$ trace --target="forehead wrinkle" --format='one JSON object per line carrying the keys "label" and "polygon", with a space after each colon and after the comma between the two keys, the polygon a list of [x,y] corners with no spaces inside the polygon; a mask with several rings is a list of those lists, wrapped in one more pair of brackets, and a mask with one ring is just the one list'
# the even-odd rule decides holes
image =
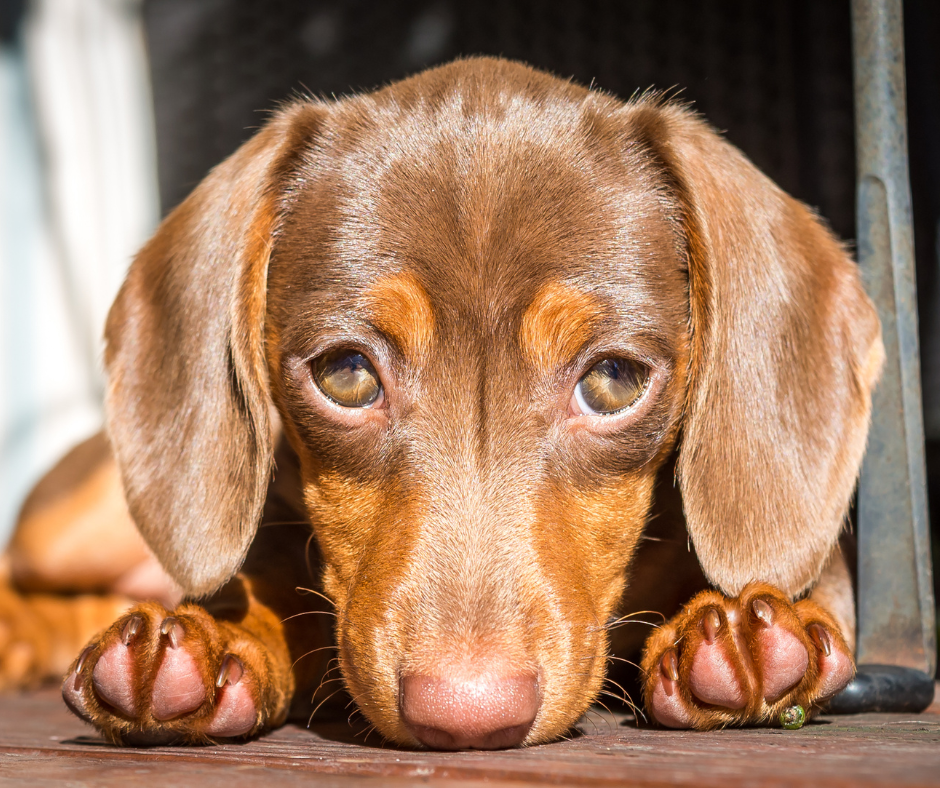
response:
{"label": "forehead wrinkle", "polygon": [[[641,158],[620,149],[618,156],[587,134],[582,119],[607,109],[592,102],[542,103],[526,95],[487,95],[470,100],[459,91],[430,106],[422,102],[401,105],[391,99],[377,106],[360,106],[348,124],[338,117],[331,144],[343,162],[330,167],[335,187],[332,191],[338,216],[327,242],[331,268],[346,272],[358,281],[392,270],[412,269],[433,296],[439,320],[467,322],[487,334],[517,323],[519,306],[512,294],[527,292],[535,270],[548,271],[563,264],[576,271],[587,266],[593,279],[607,269],[613,282],[630,276],[634,267],[658,274],[660,244],[653,243],[635,226],[660,219],[668,199],[659,192],[653,173],[645,173]],[[367,125],[371,133],[351,149],[342,142],[348,126]],[[534,115],[544,115],[544,122],[521,122]]]}
{"label": "forehead wrinkle", "polygon": [[[584,220],[585,192],[596,164],[581,138],[577,121],[580,106],[539,105],[522,96],[505,97],[469,110],[457,97],[432,111],[423,106],[395,118],[394,131],[373,140],[367,149],[348,155],[342,168],[340,247],[344,257],[354,259],[390,257],[402,264],[423,257],[429,267],[451,270],[458,265],[473,276],[451,284],[463,285],[464,295],[473,294],[475,305],[499,308],[501,299],[486,297],[501,286],[496,280],[522,273],[515,257],[531,250],[533,244],[544,247],[571,246],[569,235],[586,222],[565,220],[572,209]],[[531,122],[533,113],[546,115],[545,123]],[[590,218],[596,222],[604,207],[597,205]]]}

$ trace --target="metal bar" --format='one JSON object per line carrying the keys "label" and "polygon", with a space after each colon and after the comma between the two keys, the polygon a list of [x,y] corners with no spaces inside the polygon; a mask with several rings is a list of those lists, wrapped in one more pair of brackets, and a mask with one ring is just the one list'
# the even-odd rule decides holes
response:
{"label": "metal bar", "polygon": [[883,376],[875,392],[872,427],[859,485],[858,504],[858,605],[859,619],[857,657],[863,675],[866,663],[913,669],[932,681],[936,667],[936,637],[929,542],[910,191],[908,167],[902,11],[901,0],[852,0],[858,179],[858,258],[867,291],[874,300],[880,316],[887,358]]}

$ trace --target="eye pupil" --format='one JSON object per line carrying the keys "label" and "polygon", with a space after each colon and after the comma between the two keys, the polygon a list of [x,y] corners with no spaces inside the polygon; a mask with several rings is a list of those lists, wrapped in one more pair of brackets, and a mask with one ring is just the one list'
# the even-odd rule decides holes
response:
{"label": "eye pupil", "polygon": [[628,408],[640,398],[646,386],[648,378],[648,370],[638,363],[627,359],[608,358],[596,363],[581,379],[576,386],[575,395],[582,412],[591,415],[609,415]]}
{"label": "eye pupil", "polygon": [[312,362],[312,369],[315,381],[320,389],[327,397],[343,407],[358,408],[368,407],[376,402],[382,394],[382,386],[375,368],[365,355],[356,351],[346,350],[336,350],[319,357]]}

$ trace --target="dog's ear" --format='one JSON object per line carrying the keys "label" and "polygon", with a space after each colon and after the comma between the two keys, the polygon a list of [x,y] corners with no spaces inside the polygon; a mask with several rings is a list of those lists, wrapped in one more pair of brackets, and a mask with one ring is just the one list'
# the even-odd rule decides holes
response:
{"label": "dog's ear", "polygon": [[182,204],[169,215],[133,263],[107,320],[105,362],[109,379],[107,401],[108,427],[122,476],[129,507],[137,525],[162,564],[190,596],[213,592],[238,569],[257,529],[272,467],[273,441],[264,347],[267,266],[287,186],[299,158],[321,125],[326,109],[314,103],[298,103],[278,113],[250,140],[209,175]]}
{"label": "dog's ear", "polygon": [[632,122],[643,143],[657,156],[682,208],[688,266],[692,346],[688,393],[677,470],[690,535],[708,578],[726,593],[735,594],[750,580],[764,580],[795,596],[816,580],[841,531],[865,448],[873,387],[881,369],[883,353],[878,317],[861,285],[856,264],[811,210],[782,192],[741,153],[683,107],[652,103],[632,106]]}

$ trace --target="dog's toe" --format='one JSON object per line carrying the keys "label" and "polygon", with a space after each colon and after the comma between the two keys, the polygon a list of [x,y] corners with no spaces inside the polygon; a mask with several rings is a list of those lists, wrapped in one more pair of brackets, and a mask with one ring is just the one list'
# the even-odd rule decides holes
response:
{"label": "dog's toe", "polygon": [[[143,604],[124,617],[81,653],[62,685],[63,697],[69,708],[114,741],[141,744],[160,744],[172,742],[202,742],[217,738],[241,737],[257,731],[267,720],[260,692],[265,683],[265,661],[257,643],[252,644],[237,627],[218,622],[202,609],[189,604],[170,614],[158,604]],[[238,656],[239,647],[248,653]]]}
{"label": "dog's toe", "polygon": [[250,684],[251,680],[238,657],[228,654],[223,660],[216,682],[218,694],[215,712],[206,729],[208,735],[220,737],[235,737],[249,733],[256,725],[258,721],[257,705]]}
{"label": "dog's toe", "polygon": [[166,639],[162,661],[156,672],[152,691],[151,702],[152,714],[157,720],[168,721],[197,710],[206,701],[207,691],[203,673],[193,654],[185,641],[187,633],[181,622],[173,616],[162,621],[160,629],[161,635]]}
{"label": "dog's toe", "polygon": [[746,669],[737,650],[737,645],[734,629],[734,611],[719,611],[711,606],[704,611],[700,624],[701,632],[693,652],[692,662],[688,672],[688,685],[694,696],[703,703],[729,709],[742,709],[748,704],[749,689]]}
{"label": "dog's toe", "polygon": [[137,704],[134,696],[132,655],[129,648],[120,644],[114,644],[103,651],[92,672],[92,685],[98,698],[117,712],[129,718],[133,718],[137,710]]}
{"label": "dog's toe", "polygon": [[784,709],[800,704],[808,711],[843,688],[854,674],[854,664],[849,650],[832,619],[817,605],[807,599],[793,604],[779,591],[764,584],[751,584],[736,598],[723,597],[716,592],[704,592],[689,603],[683,611],[650,637],[642,663],[646,676],[645,703],[656,721],[667,727],[700,729],[739,724],[761,724],[774,721]]}
{"label": "dog's toe", "polygon": [[647,704],[649,710],[657,722],[666,727],[684,729],[694,727],[694,717],[692,705],[680,690],[680,677],[678,671],[678,663],[675,649],[668,648],[661,657],[653,672],[650,684],[652,688]]}
{"label": "dog's toe", "polygon": [[745,610],[751,619],[748,629],[753,643],[754,657],[761,679],[761,694],[767,703],[776,702],[797,685],[803,678],[809,665],[809,654],[801,624],[792,613],[788,605],[777,600],[759,597],[750,601]]}
{"label": "dog's toe", "polygon": [[850,651],[834,622],[819,615],[822,611],[811,603],[799,602],[796,607],[805,625],[813,646],[811,650],[811,659],[815,659],[817,666],[816,702],[821,702],[829,699],[846,687],[855,675],[855,664]]}

